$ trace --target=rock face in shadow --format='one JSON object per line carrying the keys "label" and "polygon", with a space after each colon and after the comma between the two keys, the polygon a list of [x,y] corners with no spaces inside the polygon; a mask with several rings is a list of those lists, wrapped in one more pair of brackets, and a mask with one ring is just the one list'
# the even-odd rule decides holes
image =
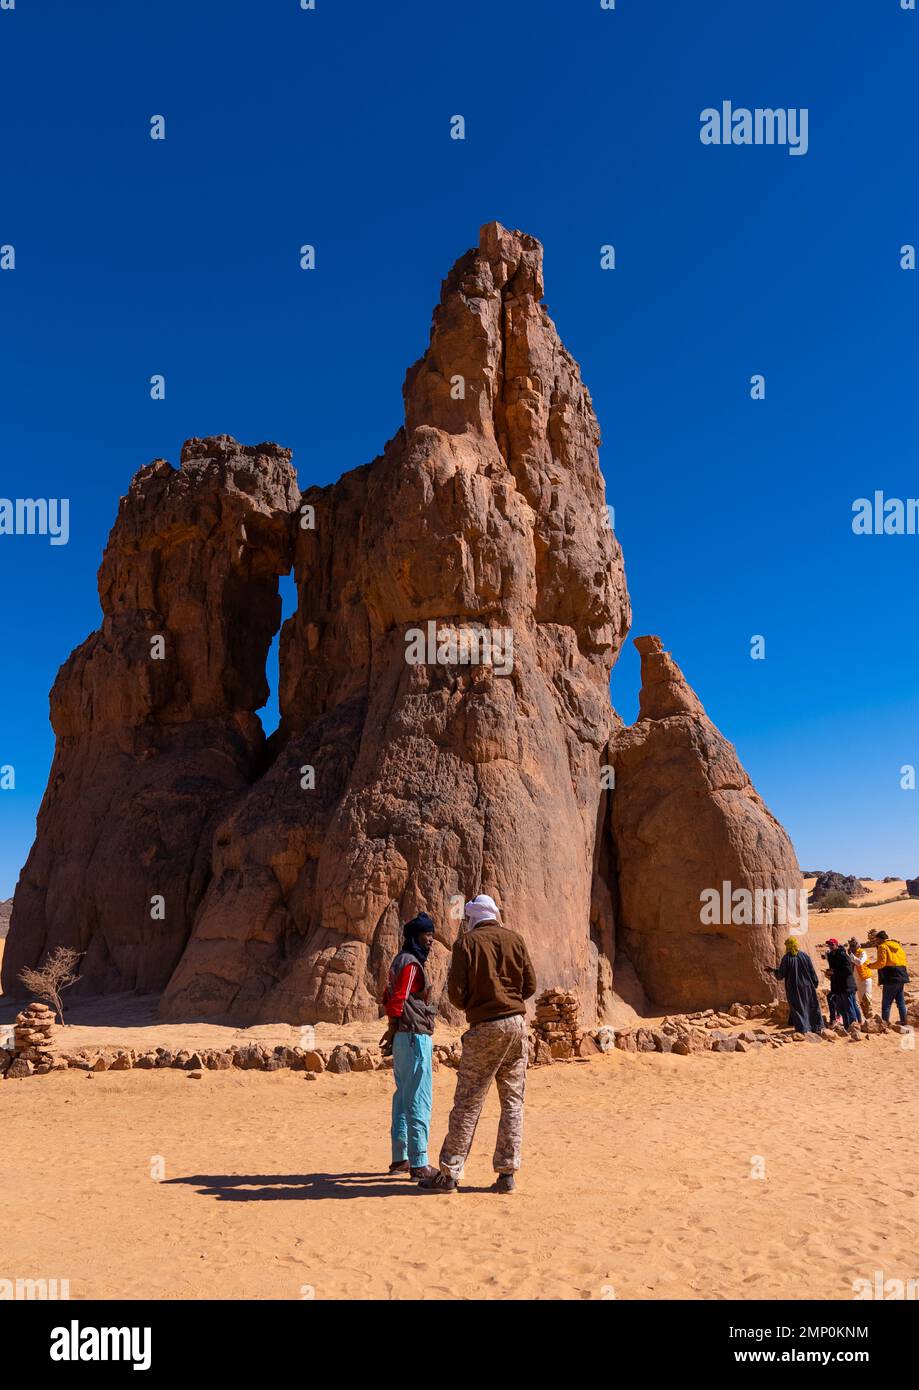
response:
{"label": "rock face in shadow", "polygon": [[4,991],[21,994],[17,973],[59,943],[84,952],[78,993],[161,989],[167,984],[186,943],[198,904],[210,877],[210,840],[214,822],[260,772],[265,741],[256,710],[267,698],[264,660],[281,619],[277,577],[291,566],[293,509],[300,498],[288,451],[269,444],[246,449],[224,436],[185,444],[178,471],[161,459],[138,471],[120,505],[98,576],[103,623],[61,667],[50,696],[56,750],[33,847],[17,887],[3,965]]}
{"label": "rock face in shadow", "polygon": [[[611,824],[618,874],[619,912],[617,941],[632,961],[650,1000],[673,1011],[768,1000],[776,994],[776,983],[766,968],[778,963],[782,940],[796,928],[768,918],[802,910],[802,880],[791,841],[754,789],[733,748],[708,719],[699,700],[657,637],[640,637],[635,644],[641,655],[642,685],[638,721],[616,733],[611,747],[615,774]],[[725,884],[729,884],[728,913],[724,912]],[[793,897],[774,898],[776,888]],[[757,906],[756,889],[764,893]]]}
{"label": "rock face in shadow", "polygon": [[603,967],[588,927],[595,897],[594,856],[604,758],[614,719],[609,700],[609,672],[628,627],[629,609],[620,549],[609,528],[597,452],[599,433],[589,395],[542,304],[542,248],[533,238],[490,224],[445,280],[428,351],[406,376],[404,426],[377,459],[331,486],[303,494],[316,524],[298,525],[295,556],[298,608],[281,635],[281,724],[273,766],[216,830],[212,882],[162,1006],[165,1015],[230,1013],[240,1019],[345,1020],[372,1017],[402,920],[426,909],[439,925],[432,974],[441,983],[466,896],[489,891],[526,937],[540,976],[580,991],[592,1009]]}

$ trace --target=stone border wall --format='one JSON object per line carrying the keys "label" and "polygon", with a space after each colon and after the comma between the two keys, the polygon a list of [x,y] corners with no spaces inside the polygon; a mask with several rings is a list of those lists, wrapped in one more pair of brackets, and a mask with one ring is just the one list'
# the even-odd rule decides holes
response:
{"label": "stone border wall", "polygon": [[[214,1048],[172,1050],[160,1046],[143,1051],[114,1047],[53,1050],[55,1028],[52,1012],[45,1006],[32,1005],[15,1019],[13,1048],[0,1048],[0,1078],[15,1079],[69,1069],[90,1072],[177,1069],[199,1078],[206,1072],[236,1069],[270,1072],[288,1069],[314,1079],[322,1072],[337,1074],[391,1069],[392,1057],[383,1057],[378,1049],[343,1043],[328,1049],[246,1043]],[[611,1051],[670,1053],[679,1056],[704,1052],[739,1053],[778,1048],[797,1042],[847,1039],[858,1042],[887,1032],[908,1033],[919,1023],[919,1002],[909,1002],[909,1025],[886,1024],[876,1015],[846,1031],[840,1024],[822,1035],[766,1032],[766,1024],[788,1028],[788,1004],[734,1005],[726,1012],[711,1011],[666,1017],[655,1028],[637,1024],[627,1028],[600,1027],[581,1032],[553,1034],[550,1042],[537,1024],[529,1032],[529,1065],[536,1066],[587,1058]],[[434,1046],[434,1068],[458,1067],[462,1051],[461,1042]],[[756,1022],[753,1027],[736,1030],[740,1022]]]}

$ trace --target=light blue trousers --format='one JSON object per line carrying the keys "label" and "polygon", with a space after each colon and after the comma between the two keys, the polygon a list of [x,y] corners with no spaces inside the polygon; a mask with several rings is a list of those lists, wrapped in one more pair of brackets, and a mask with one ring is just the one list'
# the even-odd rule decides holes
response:
{"label": "light blue trousers", "polygon": [[393,1040],[393,1068],[395,1091],[393,1097],[391,1134],[393,1163],[408,1159],[412,1167],[426,1166],[429,1158],[427,1153],[432,1103],[432,1074],[433,1040],[431,1036],[397,1031]]}

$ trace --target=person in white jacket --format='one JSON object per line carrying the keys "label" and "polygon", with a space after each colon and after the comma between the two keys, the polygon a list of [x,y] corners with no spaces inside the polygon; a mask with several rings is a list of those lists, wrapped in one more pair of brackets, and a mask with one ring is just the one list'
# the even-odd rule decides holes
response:
{"label": "person in white jacket", "polygon": [[873,1012],[872,998],[874,977],[872,972],[868,965],[868,951],[860,945],[856,937],[852,937],[848,943],[849,952],[855,959],[854,975],[856,980],[857,1001],[860,1008],[865,1017],[870,1017]]}

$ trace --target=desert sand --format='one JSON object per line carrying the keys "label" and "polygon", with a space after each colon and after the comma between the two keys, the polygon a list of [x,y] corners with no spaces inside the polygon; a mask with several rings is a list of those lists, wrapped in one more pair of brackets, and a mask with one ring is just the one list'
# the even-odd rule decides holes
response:
{"label": "desert sand", "polygon": [[[821,941],[830,935],[842,940],[844,930],[846,936],[859,933],[863,940],[868,929],[885,930],[892,936],[899,932],[919,936],[919,900],[906,897],[905,880],[897,880],[888,883],[867,879],[862,881],[867,894],[857,899],[857,906],[823,912],[812,909],[809,913],[809,929],[812,938]],[[804,878],[804,885],[809,894],[814,887],[815,877]]]}
{"label": "desert sand", "polygon": [[[433,1197],[388,1174],[389,1072],[306,1077],[295,1072],[206,1072],[200,1081],[174,1070],[87,1074],[70,1070],[0,1085],[5,1157],[1,1180],[0,1277],[69,1279],[72,1298],[185,1299],[537,1298],[542,1299],[852,1299],[854,1279],[919,1277],[919,1190],[915,1137],[919,1129],[919,1062],[912,1038],[889,1034],[860,1042],[808,1043],[755,1053],[677,1056],[618,1052],[530,1071],[523,1166],[516,1195],[503,1198],[489,1191],[497,1105],[489,1099],[459,1194]],[[92,1022],[93,1005],[76,1005],[66,1044],[218,1045],[228,1037],[290,1042],[293,1029],[154,1024],[149,999],[107,1002],[107,1023]],[[895,913],[903,939],[919,939],[919,902],[851,911],[861,925]],[[435,1072],[432,1158],[444,1132],[456,1074],[444,1067]],[[377,1040],[379,1024],[317,1029],[317,1042]],[[838,935],[844,911],[813,918],[814,938]]]}
{"label": "desert sand", "polygon": [[[68,1277],[73,1298],[367,1298],[712,1299],[732,1297],[850,1299],[854,1278],[919,1276],[919,1192],[914,1141],[919,1125],[917,1053],[891,1034],[862,1043],[806,1044],[755,1054],[686,1057],[619,1053],[530,1072],[523,1167],[514,1197],[489,1192],[496,1105],[488,1102],[461,1191],[432,1197],[386,1174],[391,1076],[384,1072],[320,1077],[312,1083],[295,1073],[206,1073],[199,1082],[180,1072],[60,1073],[0,1086],[4,1136],[2,1266],[7,1277]],[[433,1140],[442,1137],[455,1075],[443,1068],[436,1073]],[[150,1177],[158,1155],[164,1161],[164,1180]]]}

